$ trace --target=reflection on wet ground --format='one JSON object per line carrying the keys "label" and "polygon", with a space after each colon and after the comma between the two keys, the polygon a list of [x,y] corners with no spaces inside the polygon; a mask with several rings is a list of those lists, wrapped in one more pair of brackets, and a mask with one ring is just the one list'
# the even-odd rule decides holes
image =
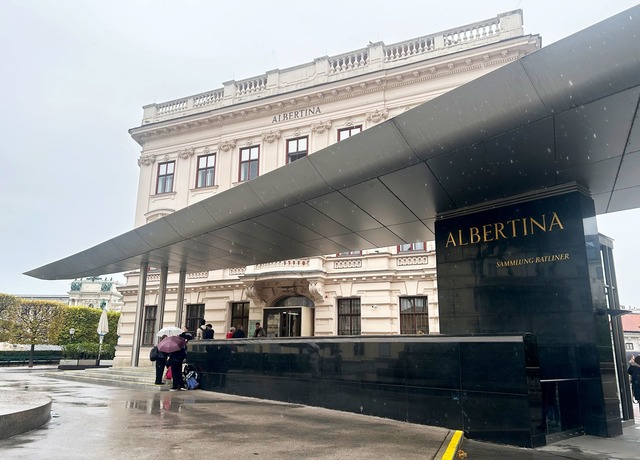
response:
{"label": "reflection on wet ground", "polygon": [[246,398],[201,391],[171,392],[127,389],[60,380],[44,377],[44,370],[29,371],[4,369],[0,373],[0,387],[20,391],[44,393],[53,399],[51,420],[43,428],[0,441],[0,458],[21,459],[128,458],[143,459],[199,457],[216,458],[242,458],[255,457],[291,459],[308,458],[328,459],[345,458],[431,458],[443,442],[448,430],[433,428],[291,404]]}

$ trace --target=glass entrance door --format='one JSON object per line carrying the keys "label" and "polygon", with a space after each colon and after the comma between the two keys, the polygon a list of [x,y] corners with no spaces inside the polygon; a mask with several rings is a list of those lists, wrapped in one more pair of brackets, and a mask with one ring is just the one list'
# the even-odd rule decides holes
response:
{"label": "glass entrance door", "polygon": [[287,309],[271,309],[265,310],[265,329],[266,327],[268,337],[301,337],[301,308],[289,308]]}

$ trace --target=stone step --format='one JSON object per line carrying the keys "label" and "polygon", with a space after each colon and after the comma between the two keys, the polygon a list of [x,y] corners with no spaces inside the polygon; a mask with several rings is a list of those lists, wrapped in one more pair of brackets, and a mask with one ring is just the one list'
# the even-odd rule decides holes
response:
{"label": "stone step", "polygon": [[150,367],[142,368],[110,368],[102,369],[98,368],[81,370],[71,370],[48,372],[44,374],[46,377],[104,385],[151,390],[167,390],[171,387],[170,382],[163,385],[155,385],[155,369]]}

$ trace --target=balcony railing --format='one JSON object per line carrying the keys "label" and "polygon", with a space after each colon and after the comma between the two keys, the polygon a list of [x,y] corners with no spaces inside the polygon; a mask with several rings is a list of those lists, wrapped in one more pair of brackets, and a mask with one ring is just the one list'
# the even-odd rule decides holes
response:
{"label": "balcony railing", "polygon": [[[427,60],[437,56],[472,48],[506,39],[523,35],[523,19],[521,10],[516,10],[493,18],[430,35],[417,38],[386,46],[382,42],[370,43],[368,47],[331,57],[316,58],[312,63],[281,70],[276,69],[263,75],[239,81],[231,81],[224,84],[223,88],[171,101],[144,106],[142,125],[231,106],[237,103],[285,93],[293,89],[297,90],[328,82],[334,82],[365,73],[389,69],[409,63]],[[312,80],[307,75],[316,75]]]}

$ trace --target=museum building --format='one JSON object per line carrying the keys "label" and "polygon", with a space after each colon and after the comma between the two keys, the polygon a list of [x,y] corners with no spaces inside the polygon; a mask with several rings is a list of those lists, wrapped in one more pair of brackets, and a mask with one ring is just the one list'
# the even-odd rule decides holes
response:
{"label": "museum building", "polygon": [[[523,35],[521,11],[394,45],[370,44],[367,48],[226,85],[221,90],[145,107],[143,122],[130,133],[142,146],[136,228],[71,256],[27,272],[41,279],[69,279],[127,271],[117,364],[138,366],[161,326],[186,324],[192,330],[203,321],[214,324],[216,339],[189,342],[189,359],[201,372],[201,389],[292,402],[463,430],[466,437],[531,447],[582,434],[611,437],[622,434],[622,423],[634,422],[626,373],[625,345],[610,240],[598,233],[596,215],[640,207],[640,50],[634,37],[640,34],[640,5],[541,49],[539,37]],[[226,329],[238,324],[250,334],[255,321],[264,322],[270,335],[263,339],[221,339]]]}
{"label": "museum building", "polygon": [[[335,56],[316,58],[311,62],[238,81],[226,81],[222,88],[172,101],[145,106],[141,125],[129,131],[142,148],[138,162],[140,169],[135,226],[144,225],[300,159],[357,134],[540,48],[540,36],[523,34],[523,12],[519,10],[457,28],[388,45],[381,42]],[[249,259],[243,267],[180,273],[162,272],[162,267],[150,265],[145,289],[141,338],[142,356],[156,339],[155,331],[166,325],[185,325],[194,332],[202,321],[213,324],[216,338],[224,338],[230,327],[240,325],[251,336],[257,321],[262,323],[271,337],[400,334],[438,334],[439,322],[434,234],[430,232],[396,246],[378,247],[374,234],[369,240],[334,237],[335,247],[326,247],[326,255],[254,264]],[[140,271],[126,273],[127,284],[118,288],[124,295],[116,364],[130,365],[140,278]],[[312,241],[313,217],[293,214],[283,217],[293,233],[306,231],[305,241]],[[266,235],[259,250],[268,252],[270,235]],[[228,243],[242,251],[242,242],[230,237]],[[321,225],[340,226],[340,217]],[[316,203],[317,210],[324,213],[323,202]],[[354,176],[362,165],[352,164]],[[340,212],[352,212],[347,205]],[[382,214],[386,203],[379,203]]]}

